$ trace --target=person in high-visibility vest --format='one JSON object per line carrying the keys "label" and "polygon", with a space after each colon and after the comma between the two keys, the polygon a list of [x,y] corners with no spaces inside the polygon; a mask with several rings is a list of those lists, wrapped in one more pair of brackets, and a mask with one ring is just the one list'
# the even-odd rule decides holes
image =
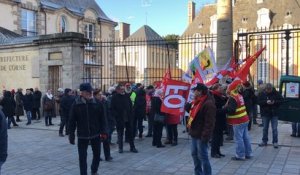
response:
{"label": "person in high-visibility vest", "polygon": [[235,80],[228,86],[227,93],[229,96],[229,98],[227,102],[223,108],[226,111],[227,115],[227,122],[228,124],[233,126],[234,135],[234,139],[236,144],[236,155],[230,159],[234,160],[240,160],[251,159],[252,157],[252,151],[250,139],[248,133],[248,128],[249,118],[246,109],[244,101],[243,96],[238,93],[238,89],[242,82],[241,80]]}

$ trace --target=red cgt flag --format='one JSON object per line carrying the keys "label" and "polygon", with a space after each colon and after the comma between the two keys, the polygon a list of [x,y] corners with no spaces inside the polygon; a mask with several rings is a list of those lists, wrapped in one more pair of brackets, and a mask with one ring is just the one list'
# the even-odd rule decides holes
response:
{"label": "red cgt flag", "polygon": [[165,113],[171,114],[177,116],[181,116],[178,114],[183,114],[184,112],[184,106],[189,93],[190,85],[191,84],[180,81],[168,79],[166,82],[164,89],[164,96],[161,108],[161,111]]}

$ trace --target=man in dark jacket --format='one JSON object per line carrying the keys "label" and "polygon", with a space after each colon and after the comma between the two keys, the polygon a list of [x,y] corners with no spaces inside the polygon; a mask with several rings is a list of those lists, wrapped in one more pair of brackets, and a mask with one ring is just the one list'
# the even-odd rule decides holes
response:
{"label": "man in dark jacket", "polygon": [[33,93],[33,104],[32,115],[32,119],[37,120],[35,119],[40,120],[41,116],[40,112],[41,100],[42,95],[41,90],[40,92],[38,88],[35,88],[34,92]]}
{"label": "man in dark jacket", "polygon": [[26,113],[27,118],[27,122],[26,125],[30,125],[31,123],[32,115],[31,111],[32,113],[33,105],[33,96],[30,90],[31,89],[26,89],[26,95],[25,95],[23,100],[24,108],[24,109]]}
{"label": "man in dark jacket", "polygon": [[187,126],[189,129],[189,133],[192,138],[192,150],[191,150],[195,168],[194,169],[195,175],[200,175],[204,174],[207,175],[211,175],[212,173],[211,167],[208,156],[208,143],[212,134],[214,129],[216,112],[216,108],[213,97],[209,94],[208,89],[204,84],[199,83],[192,89],[194,92],[194,99],[191,105],[186,105],[186,110],[190,112],[190,117],[189,117]]}
{"label": "man in dark jacket", "polygon": [[117,131],[118,135],[119,153],[123,153],[123,139],[124,131],[125,127],[128,132],[128,139],[130,146],[130,151],[136,153],[138,152],[135,147],[134,142],[133,136],[132,135],[133,131],[132,122],[133,124],[132,107],[132,103],[128,95],[125,94],[125,87],[121,85],[116,86],[116,92],[117,92],[112,98],[111,105],[112,115],[115,117],[116,121]]}
{"label": "man in dark jacket", "polygon": [[244,99],[247,113],[249,118],[248,130],[252,130],[251,129],[253,118],[253,106],[255,102],[256,104],[256,98],[254,89],[248,81],[244,81],[242,85],[241,93]]}
{"label": "man in dark jacket", "polygon": [[9,91],[5,91],[4,93],[4,97],[1,101],[0,104],[3,108],[3,112],[6,118],[7,116],[8,120],[8,124],[7,128],[10,129],[11,127],[11,121],[13,124],[13,126],[18,126],[14,118],[16,104],[13,97],[12,96],[11,92]]}
{"label": "man in dark jacket", "polygon": [[134,104],[134,122],[133,126],[134,130],[133,137],[135,137],[137,133],[137,129],[139,133],[139,138],[142,138],[143,132],[143,121],[146,116],[146,93],[144,89],[139,89],[136,93],[137,95]]}
{"label": "man in dark jacket", "polygon": [[87,175],[87,149],[90,142],[90,146],[91,145],[93,153],[93,159],[91,167],[91,171],[92,175],[96,175],[98,170],[100,159],[100,138],[106,139],[107,137],[105,129],[106,122],[105,124],[104,112],[102,104],[95,99],[92,95],[92,86],[88,83],[82,83],[80,86],[81,95],[77,98],[73,104],[70,111],[69,128],[69,140],[70,144],[75,144],[75,131],[77,128],[78,146],[80,173],[82,175]]}
{"label": "man in dark jacket", "polygon": [[67,136],[68,134],[68,127],[69,115],[71,107],[74,101],[74,97],[72,95],[72,90],[68,88],[67,87],[64,91],[64,96],[61,98],[60,103],[60,109],[62,114],[61,119],[62,117],[62,120],[60,124],[59,132],[59,136],[63,137],[63,130],[65,126],[65,132]]}
{"label": "man in dark jacket", "polygon": [[273,86],[272,84],[268,83],[265,86],[265,90],[258,95],[258,103],[260,106],[261,114],[263,121],[263,134],[262,143],[259,144],[259,146],[267,146],[268,138],[268,134],[269,124],[271,121],[273,140],[272,139],[273,146],[274,148],[278,148],[278,129],[277,131],[278,121],[277,110],[282,102],[283,101],[283,97],[276,90]]}
{"label": "man in dark jacket", "polygon": [[7,136],[8,138],[7,131],[7,126],[6,119],[1,109],[0,110],[0,175],[1,173],[1,168],[5,161],[6,161],[7,157],[7,142],[8,144]]}

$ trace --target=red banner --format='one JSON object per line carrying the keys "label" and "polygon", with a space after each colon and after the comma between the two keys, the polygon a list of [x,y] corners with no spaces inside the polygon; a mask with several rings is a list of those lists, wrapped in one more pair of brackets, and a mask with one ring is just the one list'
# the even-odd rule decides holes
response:
{"label": "red banner", "polygon": [[190,85],[191,84],[180,81],[168,79],[165,83],[164,91],[164,95],[163,102],[161,107],[161,111],[165,113],[172,114],[178,116],[184,113],[184,106],[189,93]]}

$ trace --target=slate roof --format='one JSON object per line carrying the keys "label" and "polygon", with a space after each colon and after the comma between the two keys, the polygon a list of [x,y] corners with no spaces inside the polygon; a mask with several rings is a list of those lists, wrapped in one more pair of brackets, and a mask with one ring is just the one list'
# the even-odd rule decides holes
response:
{"label": "slate roof", "polygon": [[[293,25],[300,25],[300,5],[297,1],[293,0],[265,0],[263,3],[257,4],[255,0],[237,0],[233,8],[233,31],[236,32],[241,28],[251,30],[256,28],[257,26],[256,22],[258,17],[257,12],[259,10],[262,8],[266,8],[270,10],[270,17],[271,21],[270,28],[274,28],[279,26],[283,26],[283,24],[287,23]],[[182,35],[183,36],[191,36],[196,33],[205,34],[210,34],[210,27],[211,23],[209,18],[217,13],[217,4],[211,4],[203,7],[200,11],[196,16],[192,23],[190,24]],[[243,18],[247,18],[247,22],[242,22]],[[287,16],[288,11],[292,13],[291,16]]]}
{"label": "slate roof", "polygon": [[125,41],[129,41],[134,40],[132,41],[141,40],[145,41],[154,40],[163,40],[163,38],[150,27],[148,25],[144,25],[126,39],[125,40]]}
{"label": "slate roof", "polygon": [[0,44],[8,43],[9,42],[19,37],[20,37],[22,36],[18,34],[4,28],[0,27]]}
{"label": "slate roof", "polygon": [[111,22],[116,23],[108,17],[102,10],[96,2],[95,0],[41,0],[40,2],[42,7],[45,8],[52,9],[50,10],[55,10],[63,8],[65,8],[69,10],[74,14],[80,16],[84,16],[84,13],[86,9],[94,9],[100,19],[109,22]]}

